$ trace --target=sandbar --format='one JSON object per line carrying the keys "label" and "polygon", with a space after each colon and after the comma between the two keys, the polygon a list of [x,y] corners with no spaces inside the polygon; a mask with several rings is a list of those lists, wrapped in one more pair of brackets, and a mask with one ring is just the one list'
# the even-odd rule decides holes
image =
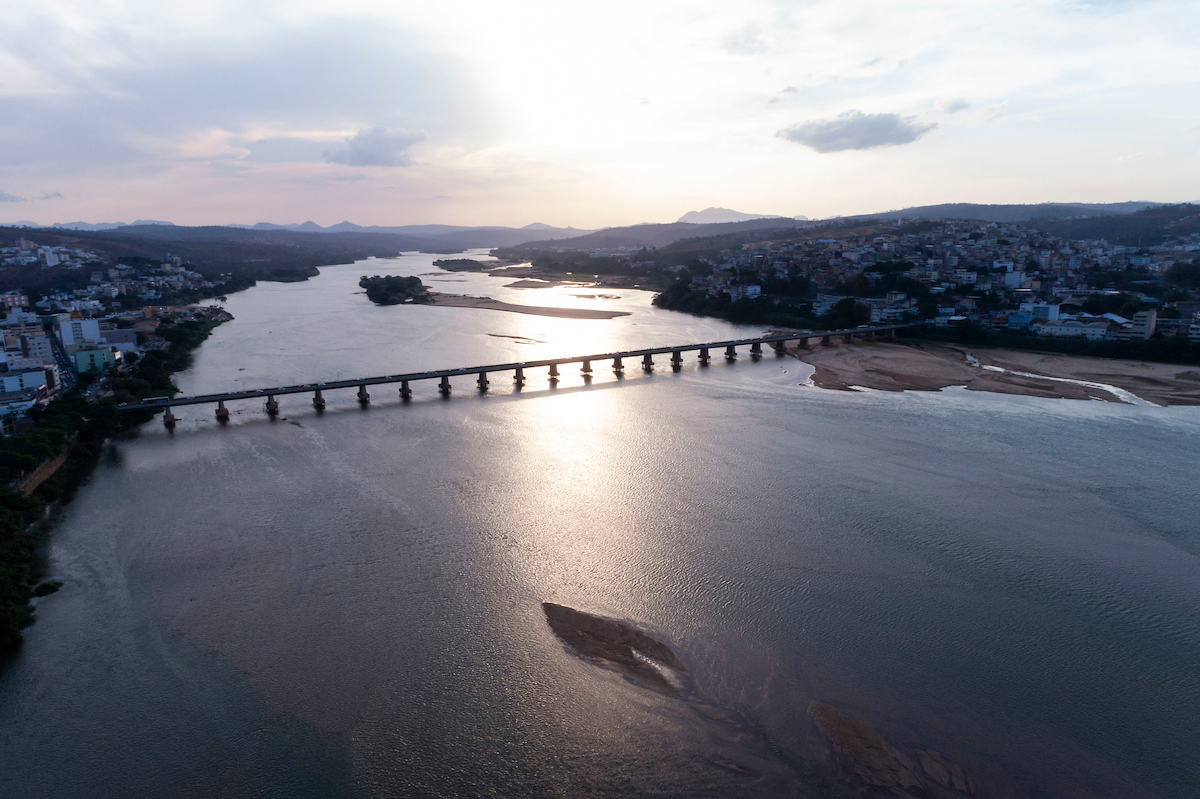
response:
{"label": "sandbar", "polygon": [[567,308],[520,305],[499,301],[489,297],[477,297],[429,292],[432,304],[442,306],[486,309],[559,318],[604,320],[630,315],[629,312],[591,309]]}
{"label": "sandbar", "polygon": [[672,696],[679,696],[681,691],[645,660],[652,660],[680,674],[687,673],[687,668],[670,647],[635,628],[631,624],[597,616],[555,603],[543,602],[542,606],[549,626],[558,638],[576,655],[629,676],[652,690]]}
{"label": "sandbar", "polygon": [[[866,342],[847,344],[837,342],[830,346],[815,345],[810,349],[789,348],[787,352],[816,367],[811,381],[820,388],[848,390],[858,387],[889,391],[920,390],[932,391],[952,386],[963,386],[969,390],[1040,397],[1124,402],[1120,396],[1103,388],[1062,382],[1047,378],[1062,378],[1110,385],[1156,405],[1200,405],[1200,381],[1179,376],[1194,373],[1194,367],[1000,349],[979,349],[934,343]],[[981,368],[992,365],[1011,371],[1001,372]]]}

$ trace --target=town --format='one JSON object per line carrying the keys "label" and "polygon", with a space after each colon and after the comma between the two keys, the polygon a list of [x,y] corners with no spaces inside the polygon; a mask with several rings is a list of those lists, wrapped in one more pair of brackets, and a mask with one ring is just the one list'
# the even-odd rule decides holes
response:
{"label": "town", "polygon": [[[17,246],[0,249],[1,266],[40,264],[42,268],[60,267],[69,274],[76,271],[86,283],[76,288],[55,287],[32,299],[27,291],[13,290],[0,294],[3,329],[3,348],[0,352],[0,416],[6,436],[31,423],[26,414],[30,408],[44,406],[73,387],[82,375],[89,379],[121,373],[149,352],[167,350],[170,343],[158,334],[159,326],[212,318],[220,310],[181,303],[243,287],[224,275],[212,280],[186,267],[179,258],[168,255],[158,262],[136,259],[136,263],[106,263],[90,252],[59,247],[39,247],[23,239]],[[92,398],[111,394],[111,388],[99,384],[88,387]]]}
{"label": "town", "polygon": [[[670,245],[655,251],[632,247],[588,250],[585,257],[599,263],[624,262],[625,273],[657,280],[663,292],[655,302],[661,307],[749,322],[818,321],[838,309],[838,322],[889,323],[924,319],[937,328],[972,325],[985,330],[1032,337],[1094,341],[1126,341],[1179,337],[1200,343],[1200,305],[1194,293],[1200,286],[1200,234],[1190,233],[1148,247],[1124,246],[1101,240],[1062,239],[1023,225],[957,220],[917,221],[898,219],[889,231],[836,236],[833,231],[781,238],[706,252],[702,239]],[[571,254],[564,246],[543,255],[543,262]]]}

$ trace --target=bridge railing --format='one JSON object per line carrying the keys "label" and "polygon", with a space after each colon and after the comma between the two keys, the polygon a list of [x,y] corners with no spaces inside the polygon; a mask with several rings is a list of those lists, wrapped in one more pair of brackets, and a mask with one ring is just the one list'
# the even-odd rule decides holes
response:
{"label": "bridge railing", "polygon": [[411,395],[409,384],[416,381],[438,380],[443,394],[449,394],[449,378],[478,375],[480,389],[487,389],[486,375],[496,372],[515,372],[517,383],[523,383],[524,370],[549,367],[551,371],[551,380],[557,380],[557,366],[579,363],[583,364],[585,373],[590,372],[590,362],[611,361],[619,372],[623,368],[623,360],[642,358],[644,366],[649,367],[654,355],[672,354],[672,364],[678,366],[681,353],[700,351],[702,362],[707,362],[713,350],[725,350],[725,357],[736,357],[736,347],[751,346],[752,356],[761,353],[761,344],[781,345],[789,341],[807,341],[814,338],[825,340],[840,337],[849,340],[856,336],[873,337],[880,333],[892,333],[915,323],[818,331],[802,331],[712,342],[645,348],[578,356],[538,359],[517,362],[329,381],[192,396],[157,397],[118,406],[121,411],[133,411],[167,409],[164,421],[169,425],[176,421],[170,412],[171,407],[189,405],[218,403],[218,419],[229,417],[224,402],[265,397],[268,401],[267,410],[273,412],[277,410],[276,396],[301,393],[315,393],[314,404],[324,408],[323,391],[358,388],[360,401],[369,401],[366,386],[400,383],[402,396],[407,399]]}

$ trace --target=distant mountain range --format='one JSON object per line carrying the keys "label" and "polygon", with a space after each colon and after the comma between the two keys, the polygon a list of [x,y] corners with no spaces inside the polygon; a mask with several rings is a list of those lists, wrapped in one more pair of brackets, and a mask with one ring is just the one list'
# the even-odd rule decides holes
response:
{"label": "distant mountain range", "polygon": [[[216,230],[334,234],[369,234],[391,236],[396,248],[412,250],[458,250],[486,247],[511,247],[535,239],[549,241],[585,235],[593,231],[569,227],[559,228],[535,222],[520,229],[500,226],[475,227],[448,225],[362,226],[346,221],[325,227],[311,221],[298,224],[259,223],[254,225],[205,226],[198,228],[175,225],[169,221],[139,220],[131,224],[72,222],[41,226],[31,222],[17,222],[12,226],[96,232],[110,232],[159,238],[187,238],[192,235],[186,231],[205,230],[205,238],[212,239]],[[154,230],[150,228],[169,228],[175,231]]]}
{"label": "distant mountain range", "polygon": [[[783,230],[859,220],[909,220],[964,219],[1001,223],[1021,223],[1033,221],[1092,219],[1120,216],[1168,205],[1149,201],[1113,203],[1051,203],[1015,205],[957,203],[914,207],[824,220],[810,220],[805,217],[762,216],[719,207],[687,212],[674,223],[637,225],[596,230],[557,227],[536,223],[522,227],[441,225],[363,226],[346,221],[325,227],[311,221],[297,224],[258,223],[194,228],[157,220],[139,220],[134,223],[58,223],[44,228],[121,234],[168,240],[201,239],[211,241],[227,237],[218,231],[384,237],[390,246],[404,250],[448,251],[476,248],[536,248],[567,245],[574,249],[596,249],[642,247],[659,248],[687,238],[710,237],[757,230]],[[19,222],[14,226],[43,227],[30,222]]]}
{"label": "distant mountain range", "polygon": [[153,220],[138,220],[133,223],[114,222],[110,223],[89,223],[83,222],[57,223],[47,226],[43,226],[31,221],[26,220],[12,223],[12,227],[26,227],[41,228],[45,227],[89,231],[101,231],[134,226],[157,225],[174,225],[170,222]]}
{"label": "distant mountain range", "polygon": [[678,218],[677,223],[704,224],[715,224],[739,222],[761,219],[793,219],[801,221],[809,221],[807,216],[785,217],[774,215],[750,214],[725,208],[712,207],[699,211],[691,211]]}
{"label": "distant mountain range", "polygon": [[847,219],[901,218],[908,219],[965,219],[1001,223],[1013,223],[1039,219],[1056,219],[1087,216],[1111,216],[1128,214],[1165,205],[1157,202],[1141,201],[1101,204],[1073,203],[1048,203],[1021,205],[955,203],[913,207],[881,213],[864,214],[838,218]]}
{"label": "distant mountain range", "polygon": [[[555,248],[586,249],[663,248],[688,239],[714,239],[718,237],[730,237],[731,244],[740,239],[753,240],[758,231],[769,231],[772,237],[783,238],[790,232],[831,225],[852,225],[857,222],[892,222],[898,219],[918,220],[960,219],[1001,223],[1033,223],[1046,229],[1053,222],[1095,222],[1090,225],[1077,225],[1081,230],[1102,231],[1095,238],[1104,238],[1103,231],[1110,231],[1110,237],[1128,235],[1121,231],[1134,222],[1135,216],[1159,209],[1188,207],[1147,201],[1103,204],[1051,203],[1023,205],[948,204],[907,208],[888,212],[821,220],[805,220],[782,217],[770,217],[720,223],[679,222],[667,224],[647,224],[604,229],[575,238],[555,241],[530,241],[517,248],[526,251]],[[1128,220],[1127,225],[1112,220]],[[1098,224],[1109,219],[1111,224]]]}

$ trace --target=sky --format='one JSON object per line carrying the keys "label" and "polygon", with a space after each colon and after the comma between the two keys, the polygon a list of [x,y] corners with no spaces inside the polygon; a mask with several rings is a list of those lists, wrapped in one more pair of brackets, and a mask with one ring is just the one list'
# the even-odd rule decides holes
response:
{"label": "sky", "polygon": [[9,0],[0,32],[0,223],[165,220],[179,224],[330,223],[600,226],[672,221],[688,211],[717,206],[753,213],[820,218],[947,202],[1013,203],[1200,200],[1200,16],[1193,0],[884,1],[646,0],[597,3],[442,0],[436,3],[263,1],[165,3],[134,0]]}

